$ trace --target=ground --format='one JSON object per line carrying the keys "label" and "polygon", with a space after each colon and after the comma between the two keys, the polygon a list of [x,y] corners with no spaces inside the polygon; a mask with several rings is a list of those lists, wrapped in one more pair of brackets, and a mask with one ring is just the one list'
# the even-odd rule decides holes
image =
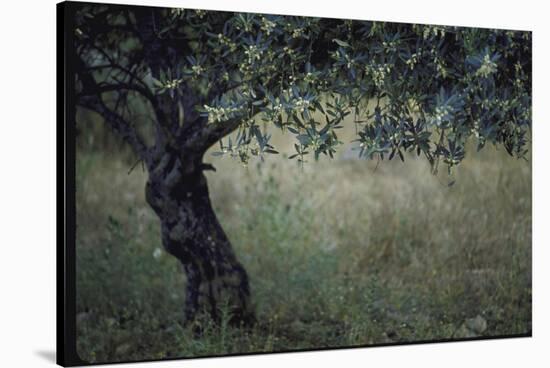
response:
{"label": "ground", "polygon": [[[431,176],[428,162],[407,155],[405,164],[398,161],[376,163],[357,159],[347,146],[335,160],[324,159],[301,166],[281,155],[268,157],[265,163],[251,162],[246,169],[228,157],[206,157],[219,170],[207,173],[213,205],[249,276],[259,324],[249,330],[228,327],[224,322],[218,330],[208,321],[201,321],[206,332],[199,338],[182,326],[185,278],[177,260],[161,250],[159,221],[143,199],[146,176],[139,165],[128,174],[134,162],[125,150],[93,150],[97,143],[80,140],[77,159],[77,347],[80,358],[92,362],[118,361],[365,345],[447,339],[525,334],[531,333],[531,163],[509,157],[502,149],[489,148],[477,153],[473,145],[455,175],[456,183],[449,188],[446,173]],[[281,147],[286,144],[283,137],[276,137]]]}

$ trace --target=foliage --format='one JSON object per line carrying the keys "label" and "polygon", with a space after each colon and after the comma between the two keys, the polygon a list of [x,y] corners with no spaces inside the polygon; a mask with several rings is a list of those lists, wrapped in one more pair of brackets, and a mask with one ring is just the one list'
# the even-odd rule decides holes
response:
{"label": "foliage", "polygon": [[[337,133],[347,115],[351,115],[356,126],[359,155],[368,158],[405,158],[404,152],[413,152],[426,157],[435,171],[442,160],[449,169],[463,161],[467,139],[474,136],[479,150],[488,143],[502,144],[511,156],[524,157],[531,120],[531,32],[287,16],[180,9],[112,7],[114,6],[84,6],[77,14],[76,42],[79,55],[103,87],[110,92],[116,91],[116,108],[122,106],[121,100],[133,95],[145,96],[157,114],[151,113],[151,120],[162,126],[176,150],[184,145],[186,126],[197,125],[207,133],[207,125],[221,125],[220,134],[200,135],[209,145],[219,139],[220,149],[216,154],[229,154],[246,164],[251,157],[277,153],[261,125],[272,124],[296,136],[295,153],[289,157],[304,162],[307,154],[333,156],[341,142]],[[223,136],[238,128],[238,139],[222,141]],[[144,23],[152,25],[154,35],[146,42]],[[163,103],[172,106],[169,114],[160,115]],[[160,56],[156,59],[151,56],[153,51]]]}

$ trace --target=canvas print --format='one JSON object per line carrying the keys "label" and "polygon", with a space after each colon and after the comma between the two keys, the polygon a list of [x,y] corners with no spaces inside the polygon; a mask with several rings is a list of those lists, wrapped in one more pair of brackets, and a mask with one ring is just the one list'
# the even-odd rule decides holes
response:
{"label": "canvas print", "polygon": [[[62,278],[60,363],[65,365],[121,362],[479,339],[531,336],[531,32],[525,31],[205,10],[69,2],[58,5],[62,120],[67,133],[67,232],[62,252],[67,252]],[[368,12],[356,16],[368,20]]]}

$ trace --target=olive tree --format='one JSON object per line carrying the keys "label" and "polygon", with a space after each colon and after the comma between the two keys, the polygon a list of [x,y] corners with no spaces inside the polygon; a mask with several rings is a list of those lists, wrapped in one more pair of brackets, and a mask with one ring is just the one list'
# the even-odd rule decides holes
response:
{"label": "olive tree", "polygon": [[[251,157],[278,154],[261,124],[271,124],[295,138],[295,153],[287,157],[303,164],[307,157],[333,156],[339,146],[338,130],[344,124],[355,124],[358,156],[368,159],[404,159],[412,155],[424,156],[434,171],[443,166],[450,171],[464,159],[467,140],[475,141],[479,150],[489,143],[503,146],[509,154],[520,158],[525,156],[531,121],[531,36],[529,32],[332,19],[180,9],[82,4],[75,15],[74,50],[69,57],[74,59],[77,106],[97,113],[132,149],[147,171],[146,200],[160,219],[163,248],[182,263],[187,280],[184,311],[186,322],[193,321],[202,311],[219,321],[221,302],[230,306],[232,323],[252,323],[254,316],[248,278],[212,208],[204,171],[216,169],[204,161],[205,152],[214,145],[220,145],[216,155],[229,155],[246,164]],[[137,124],[137,115],[147,116],[148,125]]]}

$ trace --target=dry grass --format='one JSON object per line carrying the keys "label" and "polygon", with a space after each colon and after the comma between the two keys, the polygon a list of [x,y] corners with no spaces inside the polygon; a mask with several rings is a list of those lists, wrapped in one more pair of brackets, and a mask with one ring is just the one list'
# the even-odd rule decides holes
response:
{"label": "dry grass", "polygon": [[[197,339],[180,326],[184,279],[175,259],[166,254],[152,257],[160,242],[158,221],[144,201],[143,190],[146,174],[137,169],[127,176],[131,162],[120,152],[101,154],[82,148],[77,159],[77,270],[78,346],[81,357],[91,361],[108,361],[328,347],[531,333],[531,165],[489,147],[479,154],[472,150],[456,174],[456,184],[448,188],[446,175],[432,176],[426,161],[409,157],[405,164],[398,161],[376,163],[351,158],[345,148],[337,159],[307,163],[303,168],[281,156],[272,156],[264,163],[253,162],[245,169],[229,158],[207,157],[219,171],[208,175],[213,204],[240,258],[250,274],[254,298],[260,323],[253,331],[241,331],[224,327]],[[284,152],[291,144],[276,134],[275,146]]]}

